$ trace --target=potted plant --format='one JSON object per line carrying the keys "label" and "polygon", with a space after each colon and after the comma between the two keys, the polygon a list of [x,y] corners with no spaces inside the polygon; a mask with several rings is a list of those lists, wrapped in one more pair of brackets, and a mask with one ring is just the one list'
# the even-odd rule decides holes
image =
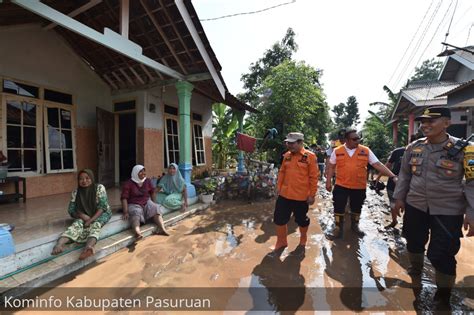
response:
{"label": "potted plant", "polygon": [[213,199],[215,191],[216,191],[217,187],[217,182],[214,178],[210,178],[205,180],[199,188],[199,189],[201,196],[201,201],[205,203],[211,203]]}

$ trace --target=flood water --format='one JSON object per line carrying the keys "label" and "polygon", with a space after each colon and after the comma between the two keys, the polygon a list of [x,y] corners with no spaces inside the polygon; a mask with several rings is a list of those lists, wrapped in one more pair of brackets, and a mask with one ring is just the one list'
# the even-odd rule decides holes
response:
{"label": "flood water", "polygon": [[[361,238],[352,233],[347,223],[343,240],[330,241],[325,235],[333,226],[331,195],[321,186],[318,193],[319,198],[309,211],[310,222],[308,245],[304,248],[298,247],[299,235],[297,227],[293,221],[289,224],[288,247],[278,256],[270,251],[276,240],[272,219],[274,200],[261,201],[250,204],[245,201],[224,201],[201,213],[190,217],[170,228],[171,237],[152,236],[101,260],[92,267],[56,282],[57,288],[92,287],[119,288],[123,287],[146,288],[197,288],[215,288],[212,294],[217,295],[228,310],[202,313],[251,314],[309,314],[332,311],[361,312],[373,313],[418,312],[436,313],[439,309],[432,299],[435,292],[434,271],[427,258],[421,279],[412,279],[407,275],[406,269],[408,262],[400,224],[395,228],[384,229],[390,221],[388,200],[368,190],[368,197],[363,210],[360,225],[366,235]],[[451,303],[451,311],[461,314],[468,307],[463,304],[465,297],[473,299],[474,275],[474,265],[472,261],[474,250],[474,239],[464,238],[458,256],[458,273]],[[181,312],[163,311],[158,314],[185,314]]]}

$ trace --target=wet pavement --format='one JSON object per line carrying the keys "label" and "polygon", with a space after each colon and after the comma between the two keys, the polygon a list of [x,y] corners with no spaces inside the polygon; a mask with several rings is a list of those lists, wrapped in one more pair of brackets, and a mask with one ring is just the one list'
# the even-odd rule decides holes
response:
{"label": "wet pavement", "polygon": [[[434,313],[440,309],[433,301],[435,290],[433,268],[426,259],[423,273],[420,279],[411,279],[405,271],[408,263],[403,239],[400,234],[400,224],[395,228],[383,228],[391,222],[386,197],[382,197],[369,190],[360,223],[361,229],[367,234],[360,239],[346,226],[343,239],[332,241],[325,237],[333,226],[331,195],[321,186],[318,194],[319,198],[310,210],[311,221],[308,244],[305,248],[298,246],[299,236],[297,227],[293,221],[289,224],[288,247],[278,256],[270,251],[276,239],[272,219],[274,199],[249,204],[244,201],[225,201],[170,228],[171,236],[152,236],[101,260],[93,266],[54,283],[59,288],[96,287],[119,288],[124,287],[147,288],[216,288],[213,293],[222,292],[220,298],[229,309],[244,313],[251,310],[260,315],[262,310],[286,314],[311,314],[316,311],[377,312],[391,313],[401,311],[414,314],[416,309]],[[458,273],[451,303],[451,310],[460,313],[467,308],[462,303],[465,297],[474,298],[469,288],[474,288],[473,239],[463,239],[461,249],[458,255]]]}

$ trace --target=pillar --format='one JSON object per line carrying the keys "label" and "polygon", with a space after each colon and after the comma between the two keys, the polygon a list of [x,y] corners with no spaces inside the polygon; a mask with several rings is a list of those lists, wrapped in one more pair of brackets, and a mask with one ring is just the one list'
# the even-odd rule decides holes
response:
{"label": "pillar", "polygon": [[193,85],[185,81],[181,81],[175,84],[177,90],[179,105],[179,139],[180,143],[179,160],[179,169],[186,183],[187,189],[188,199],[196,198],[196,192],[195,188],[191,183],[192,164],[191,153],[192,146],[191,145],[191,127],[190,114],[191,100]]}
{"label": "pillar", "polygon": [[[244,160],[244,155],[243,151],[239,150],[238,155],[238,159],[237,157],[238,163],[237,172],[241,174],[246,172],[245,171]],[[235,110],[234,113],[237,116],[238,120],[238,130],[241,134],[243,131],[243,120],[245,113],[245,111],[241,111]]]}

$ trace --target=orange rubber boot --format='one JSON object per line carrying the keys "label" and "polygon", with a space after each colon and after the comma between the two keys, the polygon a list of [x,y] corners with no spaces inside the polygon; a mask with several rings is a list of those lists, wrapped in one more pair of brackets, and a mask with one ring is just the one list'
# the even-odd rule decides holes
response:
{"label": "orange rubber boot", "polygon": [[274,250],[277,250],[288,246],[287,239],[287,225],[276,225],[276,229],[277,241]]}

